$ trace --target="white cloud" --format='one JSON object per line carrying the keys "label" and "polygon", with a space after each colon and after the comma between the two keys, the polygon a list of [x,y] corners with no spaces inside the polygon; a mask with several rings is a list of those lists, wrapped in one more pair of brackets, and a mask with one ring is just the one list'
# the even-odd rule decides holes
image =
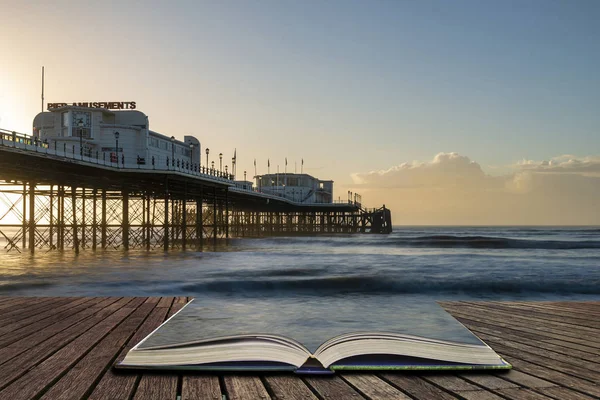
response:
{"label": "white cloud", "polygon": [[454,153],[439,153],[429,162],[406,162],[384,170],[352,174],[352,178],[356,184],[372,187],[394,188],[429,187],[442,187],[468,185],[480,183],[487,178],[480,165],[466,157],[453,152]]}
{"label": "white cloud", "polygon": [[600,157],[595,157],[591,156],[585,157],[578,157],[570,155],[562,155],[551,159],[542,161],[524,160],[517,163],[516,167],[522,170],[526,170],[547,173],[567,173],[590,174],[595,175],[600,174]]}
{"label": "white cloud", "polygon": [[524,160],[512,166],[514,172],[499,176],[487,175],[479,164],[468,157],[455,153],[439,153],[431,161],[402,163],[385,170],[353,174],[354,185],[352,191],[363,194],[363,200],[370,204],[383,203],[389,206],[402,223],[427,224],[600,224],[600,157],[578,157],[567,155],[552,158],[545,161]]}

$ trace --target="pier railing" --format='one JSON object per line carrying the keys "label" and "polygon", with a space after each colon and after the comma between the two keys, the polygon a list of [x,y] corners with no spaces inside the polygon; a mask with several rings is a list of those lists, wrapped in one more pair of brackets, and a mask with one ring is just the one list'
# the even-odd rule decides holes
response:
{"label": "pier railing", "polygon": [[166,161],[158,162],[153,157],[149,160],[135,156],[127,156],[123,153],[117,153],[115,157],[107,157],[105,152],[101,158],[99,152],[89,152],[79,146],[62,144],[63,146],[52,145],[35,137],[17,132],[0,129],[0,146],[9,147],[17,149],[46,155],[66,160],[121,170],[142,170],[173,171],[198,177],[230,183],[234,182],[234,176],[215,169],[180,160],[166,158]]}

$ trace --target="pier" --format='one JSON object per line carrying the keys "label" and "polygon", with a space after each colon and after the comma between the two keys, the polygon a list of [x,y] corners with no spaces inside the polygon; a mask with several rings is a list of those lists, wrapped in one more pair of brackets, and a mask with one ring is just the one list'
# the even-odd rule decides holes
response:
{"label": "pier", "polygon": [[240,374],[211,375],[183,372],[154,372],[114,371],[111,365],[124,357],[127,351],[186,303],[187,297],[114,297],[48,298],[0,297],[0,399],[132,399],[183,400],[200,399],[229,400],[282,399],[332,400],[363,399],[380,400],[397,399],[538,400],[588,400],[600,398],[600,339],[600,302],[442,302],[442,306],[513,365],[513,370],[506,372],[480,372],[408,373],[404,372],[338,373],[334,376],[300,376],[292,374]]}
{"label": "pier", "polygon": [[233,237],[256,237],[276,235],[355,233],[391,233],[391,214],[387,208],[365,209],[355,195],[349,194],[347,201],[326,203],[301,203],[273,193],[265,193],[240,187],[232,174],[197,164],[167,158],[165,163],[149,162],[140,163],[138,159],[121,156],[103,158],[75,145],[52,146],[31,136],[0,130],[0,241],[7,251],[63,250],[104,249],[118,248],[127,250],[135,248],[156,249],[202,249],[205,245]]}

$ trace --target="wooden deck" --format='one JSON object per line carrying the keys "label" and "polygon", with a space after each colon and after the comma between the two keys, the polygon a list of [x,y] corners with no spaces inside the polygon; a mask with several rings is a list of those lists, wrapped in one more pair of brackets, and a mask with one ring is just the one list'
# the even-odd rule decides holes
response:
{"label": "wooden deck", "polygon": [[470,399],[538,399],[579,400],[600,398],[600,302],[446,302],[441,305],[514,365],[514,370],[502,373],[340,373],[332,377],[313,377],[289,375],[203,375],[183,373],[115,373],[111,367],[132,346],[185,304],[186,297],[138,298],[35,298],[0,297],[0,399],[201,399]]}

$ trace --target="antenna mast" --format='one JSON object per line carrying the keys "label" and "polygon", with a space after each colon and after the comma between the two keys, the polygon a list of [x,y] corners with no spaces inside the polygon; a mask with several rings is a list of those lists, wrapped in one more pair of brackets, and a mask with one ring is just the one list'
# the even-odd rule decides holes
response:
{"label": "antenna mast", "polygon": [[42,87],[41,98],[42,102],[41,105],[41,112],[44,112],[44,66],[42,66]]}

